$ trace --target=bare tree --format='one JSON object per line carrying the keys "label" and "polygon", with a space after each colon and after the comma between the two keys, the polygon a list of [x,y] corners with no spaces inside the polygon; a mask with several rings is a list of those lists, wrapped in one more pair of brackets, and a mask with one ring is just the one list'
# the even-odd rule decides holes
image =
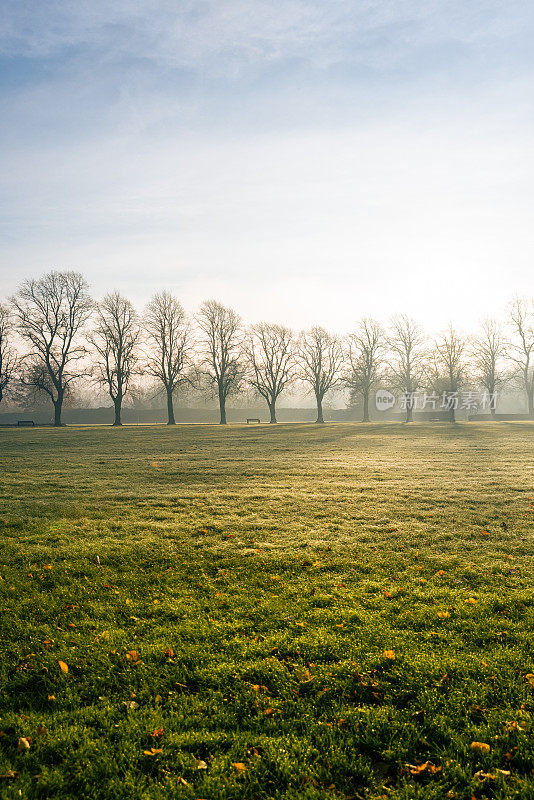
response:
{"label": "bare tree", "polygon": [[33,387],[48,394],[54,406],[54,426],[60,426],[63,402],[71,384],[85,373],[80,363],[86,354],[86,347],[78,342],[78,337],[91,312],[92,302],[89,296],[87,283],[80,273],[69,271],[63,272],[53,271],[38,279],[25,281],[11,301],[17,321],[18,332],[31,349],[25,356],[26,365],[21,380],[24,385]]}
{"label": "bare tree", "polygon": [[19,359],[17,354],[11,343],[13,328],[13,324],[9,309],[4,305],[0,303],[0,404],[14,378],[19,366]]}
{"label": "bare tree", "polygon": [[274,324],[261,323],[250,328],[244,349],[250,368],[250,382],[259,394],[266,400],[270,414],[270,424],[276,424],[276,402],[283,390],[293,381],[295,376],[294,347],[294,340],[292,331],[285,326]]}
{"label": "bare tree", "polygon": [[89,339],[97,352],[96,375],[97,381],[106,387],[114,405],[114,426],[120,426],[123,400],[127,393],[138,361],[137,346],[140,334],[140,330],[136,312],[130,301],[116,291],[106,295],[98,306],[96,326]]}
{"label": "bare tree", "polygon": [[240,361],[241,353],[241,323],[240,318],[235,311],[214,300],[208,300],[201,305],[197,318],[197,322],[201,332],[201,343],[203,350],[202,368],[209,381],[216,389],[218,396],[220,412],[220,424],[225,425],[227,421],[226,416],[226,404],[227,398],[238,390],[243,374]]}
{"label": "bare tree", "polygon": [[317,418],[316,423],[324,423],[323,412],[323,400],[328,391],[342,384],[342,376],[341,371],[344,361],[344,353],[340,340],[321,327],[315,326],[308,331],[302,332],[299,339],[297,351],[297,359],[301,380],[310,385],[315,395],[317,406]]}
{"label": "bare tree", "polygon": [[466,377],[466,358],[467,340],[451,325],[435,343],[434,352],[434,387],[438,388],[438,384],[443,387],[442,391],[445,405],[448,409],[450,422],[454,423],[456,416],[455,412],[458,404],[459,391],[464,384]]}
{"label": "bare tree", "polygon": [[507,345],[501,327],[497,321],[491,319],[483,320],[480,335],[474,339],[472,349],[472,362],[474,377],[487,391],[490,399],[489,405],[491,417],[496,419],[496,394],[509,378],[506,370],[504,361],[507,355]]}
{"label": "bare tree", "polygon": [[146,363],[146,372],[163,384],[167,401],[168,425],[175,425],[174,408],[174,395],[179,386],[188,380],[186,371],[189,364],[192,347],[192,336],[191,327],[182,306],[178,300],[166,290],[155,295],[145,309],[144,324],[150,350]]}
{"label": "bare tree", "polygon": [[390,370],[389,378],[392,385],[403,394],[406,404],[406,423],[412,422],[416,391],[420,388],[425,373],[427,357],[424,347],[425,341],[421,328],[413,319],[403,314],[393,318],[388,340],[390,353],[388,363]]}
{"label": "bare tree", "polygon": [[363,422],[369,422],[369,400],[372,389],[378,383],[384,345],[384,333],[379,323],[371,318],[364,318],[359,322],[357,332],[348,336],[348,355],[349,371],[345,381],[350,389],[352,398],[361,395],[363,402]]}
{"label": "bare tree", "polygon": [[510,351],[510,357],[515,364],[521,380],[527,398],[528,414],[530,418],[534,418],[534,314],[533,305],[516,296],[512,303],[510,315],[513,335]]}

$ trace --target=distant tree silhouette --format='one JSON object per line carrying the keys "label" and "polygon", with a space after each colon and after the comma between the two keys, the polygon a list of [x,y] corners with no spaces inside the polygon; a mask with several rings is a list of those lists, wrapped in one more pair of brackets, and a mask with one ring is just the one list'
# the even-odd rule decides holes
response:
{"label": "distant tree silhouette", "polygon": [[521,380],[527,399],[528,414],[530,418],[534,418],[534,311],[532,301],[528,303],[522,298],[516,297],[511,304],[510,319],[513,335],[510,350],[510,357],[514,363]]}
{"label": "distant tree silhouette", "polygon": [[106,387],[114,405],[114,426],[122,425],[121,414],[123,401],[130,387],[131,379],[138,361],[137,346],[140,334],[140,330],[136,312],[130,301],[116,291],[106,295],[96,309],[96,326],[90,337],[90,341],[96,351],[95,374],[96,380]]}
{"label": "distant tree silhouette", "polygon": [[276,403],[281,393],[295,378],[295,366],[294,339],[292,331],[283,325],[260,323],[251,327],[248,332],[244,348],[249,366],[249,381],[254,388],[266,401],[269,409],[271,425],[276,423]]}
{"label": "distant tree silhouette", "polygon": [[310,330],[302,332],[299,339],[297,350],[297,360],[299,367],[299,378],[310,386],[315,395],[317,407],[317,418],[316,423],[324,424],[323,409],[323,401],[327,392],[342,383],[341,371],[344,360],[343,348],[338,337],[332,335],[322,327],[314,326]]}
{"label": "distant tree silhouette", "polygon": [[235,311],[214,300],[203,302],[196,319],[201,332],[200,342],[202,350],[202,362],[201,367],[210,382],[216,389],[218,397],[220,413],[220,425],[226,425],[226,401],[231,394],[237,391],[243,376],[243,370],[241,362],[241,323],[240,318]]}
{"label": "distant tree silhouette", "polygon": [[482,324],[480,334],[474,338],[472,346],[472,366],[474,379],[487,390],[490,397],[490,414],[492,418],[496,419],[496,394],[510,377],[505,365],[508,349],[508,344],[505,339],[501,327],[497,321],[490,319],[485,319]]}
{"label": "distant tree silhouette", "polygon": [[387,342],[389,347],[388,364],[390,371],[389,379],[392,386],[403,393],[406,403],[406,423],[412,422],[415,392],[420,388],[425,374],[427,356],[424,347],[425,341],[420,326],[409,316],[402,314],[393,318]]}
{"label": "distant tree silhouette", "polygon": [[146,307],[144,318],[144,327],[147,336],[149,350],[146,362],[146,372],[162,383],[166,394],[168,425],[175,425],[173,398],[177,388],[188,380],[186,369],[191,362],[191,353],[193,344],[191,327],[183,308],[179,301],[166,290],[155,295]]}
{"label": "distant tree silhouette", "polygon": [[348,335],[348,363],[349,369],[346,378],[346,383],[351,392],[351,397],[361,396],[363,401],[363,422],[369,422],[369,400],[372,389],[379,382],[379,370],[381,365],[385,345],[383,329],[377,321],[369,318],[363,318],[359,323],[356,333]]}
{"label": "distant tree silhouette", "polygon": [[33,387],[48,394],[54,406],[54,426],[60,426],[62,409],[65,396],[73,382],[84,374],[82,361],[87,351],[85,345],[78,342],[79,336],[91,313],[92,303],[88,293],[88,286],[81,273],[70,271],[63,272],[53,271],[40,278],[24,281],[18,291],[11,300],[17,322],[18,333],[29,346],[29,351],[25,356],[21,382],[27,386]]}
{"label": "distant tree silhouette", "polygon": [[10,384],[12,384],[19,366],[19,359],[17,354],[12,345],[13,321],[8,307],[0,303],[0,404]]}
{"label": "distant tree silhouette", "polygon": [[463,336],[452,325],[435,341],[433,354],[434,374],[434,384],[437,388],[438,382],[443,386],[443,393],[449,413],[449,419],[453,424],[456,420],[456,412],[459,392],[465,382],[467,366],[466,362],[467,348],[467,339]]}

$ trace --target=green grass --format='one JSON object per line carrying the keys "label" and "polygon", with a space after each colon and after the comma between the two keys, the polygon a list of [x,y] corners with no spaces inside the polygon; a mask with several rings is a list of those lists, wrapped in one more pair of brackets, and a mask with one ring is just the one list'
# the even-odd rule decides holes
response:
{"label": "green grass", "polygon": [[[256,428],[203,426],[0,430],[0,603],[0,798],[208,798],[534,798],[534,682],[533,631],[534,426],[507,423],[456,425],[284,425]],[[489,754],[470,749],[473,740],[490,745]],[[16,749],[20,738],[32,739],[26,753]],[[433,763],[414,776],[409,766]]]}

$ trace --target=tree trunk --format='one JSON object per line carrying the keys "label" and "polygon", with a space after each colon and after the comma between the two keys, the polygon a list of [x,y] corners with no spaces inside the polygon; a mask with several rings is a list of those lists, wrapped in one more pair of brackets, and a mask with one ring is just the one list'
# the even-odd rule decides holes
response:
{"label": "tree trunk", "polygon": [[369,392],[368,390],[363,393],[363,422],[370,422],[369,411]]}
{"label": "tree trunk", "polygon": [[121,426],[122,424],[121,418],[122,402],[122,398],[123,397],[119,396],[114,399],[114,407],[115,418],[112,426]]}
{"label": "tree trunk", "polygon": [[449,410],[449,420],[451,423],[455,423],[455,410],[453,406],[451,406]]}
{"label": "tree trunk", "polygon": [[496,418],[496,409],[494,403],[490,404],[490,415],[493,421],[494,420],[495,422]]}
{"label": "tree trunk", "polygon": [[63,395],[58,395],[58,399],[53,401],[54,405],[54,427],[62,427],[61,417],[62,411]]}
{"label": "tree trunk", "polygon": [[270,424],[276,424],[277,422],[276,416],[275,401],[272,401],[272,403],[268,403],[269,410],[270,414]]}
{"label": "tree trunk", "polygon": [[169,387],[167,390],[167,408],[168,418],[167,425],[175,425],[174,409],[173,404],[173,392]]}
{"label": "tree trunk", "polygon": [[316,424],[323,424],[324,422],[322,404],[322,398],[318,396],[316,396],[317,404],[317,417]]}
{"label": "tree trunk", "polygon": [[406,411],[406,418],[405,422],[410,424],[413,420],[413,411],[410,400],[407,402]]}
{"label": "tree trunk", "polygon": [[528,397],[528,412],[529,418],[533,419],[534,417],[534,389],[529,389],[528,391],[527,389]]}
{"label": "tree trunk", "polygon": [[225,404],[226,402],[226,398],[220,391],[219,394],[220,416],[220,425],[227,425],[226,410]]}

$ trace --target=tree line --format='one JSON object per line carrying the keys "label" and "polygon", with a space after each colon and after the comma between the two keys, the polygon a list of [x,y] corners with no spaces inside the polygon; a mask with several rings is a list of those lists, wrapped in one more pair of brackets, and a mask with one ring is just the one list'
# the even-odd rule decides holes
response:
{"label": "tree line", "polygon": [[[375,319],[361,318],[353,332],[341,338],[316,325],[296,335],[288,326],[263,322],[245,327],[236,311],[212,299],[202,303],[197,313],[189,318],[179,300],[168,291],[157,292],[140,314],[128,299],[116,290],[95,303],[84,275],[74,271],[52,271],[37,279],[25,280],[7,303],[0,303],[0,403],[17,384],[48,395],[54,410],[54,425],[61,426],[63,403],[77,380],[88,377],[106,389],[114,407],[114,425],[121,425],[121,411],[135,375],[146,374],[157,382],[166,396],[168,425],[175,424],[174,401],[180,386],[195,384],[214,391],[218,399],[221,424],[226,424],[226,401],[246,386],[253,389],[267,404],[271,423],[276,423],[276,406],[281,394],[298,382],[316,397],[317,423],[323,423],[323,404],[327,394],[337,388],[349,389],[352,402],[361,401],[364,421],[370,420],[370,397],[380,385],[402,394],[407,423],[413,420],[415,394],[423,389],[450,400],[466,387],[483,388],[492,398],[511,380],[519,384],[525,395],[529,416],[534,418],[534,304],[518,297],[511,303],[506,327],[493,319],[484,320],[476,336],[465,336],[452,325],[434,340],[426,336],[418,323],[404,313],[393,318],[387,328]],[[450,420],[455,421],[455,402],[447,403]],[[496,417],[495,402],[489,405],[491,416]]]}

